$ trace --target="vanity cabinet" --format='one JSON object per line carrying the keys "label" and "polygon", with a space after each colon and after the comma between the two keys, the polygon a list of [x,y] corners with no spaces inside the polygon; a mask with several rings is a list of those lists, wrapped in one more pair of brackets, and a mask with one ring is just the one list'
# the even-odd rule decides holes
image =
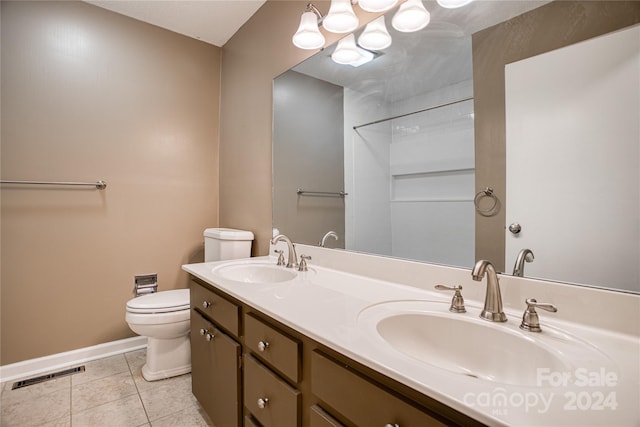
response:
{"label": "vanity cabinet", "polygon": [[[217,427],[386,427],[421,427],[451,425],[477,426],[482,424],[319,343],[201,280],[193,277],[191,287],[192,309],[191,339],[192,347],[192,376],[193,392]],[[207,340],[209,332],[214,336]]]}
{"label": "vanity cabinet", "polygon": [[[216,426],[240,426],[242,410],[241,400],[241,364],[242,348],[240,343],[236,341],[237,337],[233,337],[224,332],[211,321],[221,319],[228,329],[233,329],[233,323],[229,323],[228,301],[223,301],[221,297],[193,282],[191,288],[191,347],[192,369],[192,392]],[[203,305],[201,301],[215,301],[215,307],[222,306],[226,307],[221,312],[226,313],[222,317],[214,315],[210,310],[206,316],[200,310],[214,307]]]}

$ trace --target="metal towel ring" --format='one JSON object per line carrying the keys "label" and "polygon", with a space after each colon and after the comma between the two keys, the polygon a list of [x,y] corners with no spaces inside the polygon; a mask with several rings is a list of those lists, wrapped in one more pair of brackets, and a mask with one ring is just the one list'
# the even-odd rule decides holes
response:
{"label": "metal towel ring", "polygon": [[[477,211],[479,213],[482,215],[487,215],[491,213],[497,206],[498,200],[494,193],[494,190],[490,187],[485,187],[485,189],[480,191],[475,195],[474,200],[474,204]],[[493,199],[493,204],[489,208],[485,209],[481,209],[479,205],[480,200],[485,197],[489,197]]]}

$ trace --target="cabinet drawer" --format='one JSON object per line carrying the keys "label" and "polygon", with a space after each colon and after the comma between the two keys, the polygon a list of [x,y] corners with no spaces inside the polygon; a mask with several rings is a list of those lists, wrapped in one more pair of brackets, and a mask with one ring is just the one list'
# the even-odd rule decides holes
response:
{"label": "cabinet drawer", "polygon": [[191,306],[197,309],[236,337],[239,335],[239,323],[240,307],[229,301],[212,291],[202,286],[196,282],[192,281],[190,293]]}
{"label": "cabinet drawer", "polygon": [[421,410],[390,393],[352,371],[340,365],[315,351],[312,355],[311,368],[311,388],[313,393],[335,411],[358,426],[383,426],[387,424],[408,427],[442,426],[446,425]]}
{"label": "cabinet drawer", "polygon": [[244,375],[244,405],[264,427],[299,427],[300,402],[301,393],[288,385],[267,368],[252,357],[245,354],[244,360],[245,364]]}
{"label": "cabinet drawer", "polygon": [[311,407],[310,416],[310,427],[344,427],[344,426],[316,405]]}
{"label": "cabinet drawer", "polygon": [[300,342],[288,336],[250,314],[245,314],[245,345],[251,349],[258,357],[281,373],[289,379],[297,383],[300,377],[300,350],[301,346]]}

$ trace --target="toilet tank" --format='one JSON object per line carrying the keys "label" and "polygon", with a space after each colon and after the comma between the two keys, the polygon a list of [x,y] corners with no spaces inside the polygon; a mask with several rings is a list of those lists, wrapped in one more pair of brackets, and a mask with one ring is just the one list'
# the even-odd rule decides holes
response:
{"label": "toilet tank", "polygon": [[225,228],[209,228],[204,231],[205,253],[205,262],[214,261],[218,261],[241,258],[249,258],[251,255],[251,245],[254,238],[253,233],[249,231]]}

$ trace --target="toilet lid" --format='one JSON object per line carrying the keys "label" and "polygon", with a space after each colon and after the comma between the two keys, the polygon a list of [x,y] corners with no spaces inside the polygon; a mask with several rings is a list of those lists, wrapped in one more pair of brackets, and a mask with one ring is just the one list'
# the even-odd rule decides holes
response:
{"label": "toilet lid", "polygon": [[189,289],[180,289],[159,292],[134,298],[128,301],[126,306],[129,312],[140,313],[158,313],[178,311],[188,309],[190,304],[190,294]]}

